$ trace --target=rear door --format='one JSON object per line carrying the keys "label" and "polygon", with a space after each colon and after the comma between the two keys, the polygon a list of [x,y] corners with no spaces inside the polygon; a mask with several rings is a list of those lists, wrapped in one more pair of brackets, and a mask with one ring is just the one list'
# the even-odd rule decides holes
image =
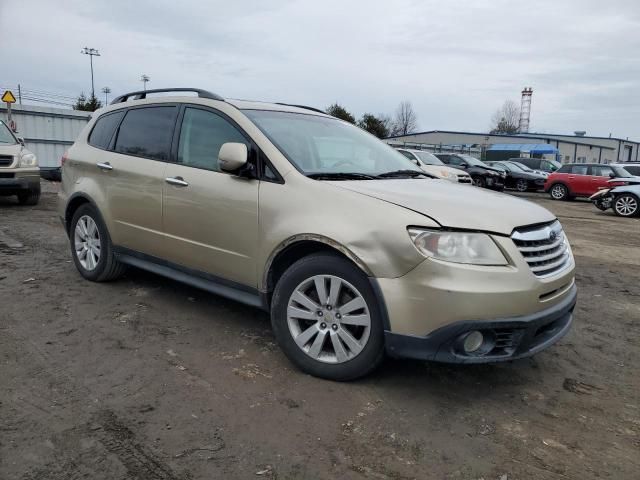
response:
{"label": "rear door", "polygon": [[589,167],[586,165],[572,165],[568,177],[568,182],[571,193],[579,195],[587,195],[590,190],[591,179],[589,175]]}
{"label": "rear door", "polygon": [[249,286],[257,286],[256,265],[256,256],[258,244],[258,180],[238,177],[221,171],[218,164],[218,154],[221,146],[227,142],[245,143],[250,151],[255,154],[256,150],[247,136],[228,118],[220,112],[206,107],[186,106],[178,122],[180,127],[176,137],[175,157],[176,163],[169,163],[164,174],[163,195],[163,228],[165,235],[165,251],[163,257],[176,264]]}
{"label": "rear door", "polygon": [[169,104],[149,105],[128,109],[116,133],[112,152],[108,155],[107,167],[102,173],[109,178],[109,187],[105,190],[113,227],[111,232],[112,240],[116,245],[151,255],[160,255],[162,251],[162,189],[164,185],[164,173],[171,150],[171,145],[178,109],[176,105]]}
{"label": "rear door", "polygon": [[599,189],[609,187],[608,181],[612,178],[611,175],[614,174],[614,170],[610,166],[606,165],[592,165],[590,173],[591,183],[590,188],[591,186],[591,194],[596,193]]}

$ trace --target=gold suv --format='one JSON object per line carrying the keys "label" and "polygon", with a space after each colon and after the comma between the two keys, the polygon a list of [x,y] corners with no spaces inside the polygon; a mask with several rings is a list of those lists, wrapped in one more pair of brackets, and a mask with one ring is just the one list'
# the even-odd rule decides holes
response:
{"label": "gold suv", "polygon": [[305,372],[328,379],[347,380],[367,374],[382,361],[384,354],[445,362],[482,363],[530,356],[554,343],[569,330],[576,299],[573,254],[559,222],[549,211],[525,200],[432,178],[390,147],[357,127],[308,107],[225,99],[200,89],[167,89],[131,93],[115,99],[111,105],[97,112],[63,159],[59,212],[69,237],[73,259],[81,275],[92,282],[116,279],[128,265],[141,268],[271,312],[274,334],[287,357]]}

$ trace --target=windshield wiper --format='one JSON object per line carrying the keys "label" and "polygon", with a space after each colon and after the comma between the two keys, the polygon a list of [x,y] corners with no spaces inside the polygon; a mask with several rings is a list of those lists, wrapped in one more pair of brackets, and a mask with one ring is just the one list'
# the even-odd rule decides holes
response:
{"label": "windshield wiper", "polygon": [[306,176],[314,179],[335,180],[371,180],[377,178],[371,175],[354,172],[321,172],[317,173],[311,173]]}
{"label": "windshield wiper", "polygon": [[398,170],[386,172],[375,176],[378,178],[414,178],[419,176],[423,176],[428,178],[432,178],[431,176],[423,172],[415,170],[405,169],[401,169],[403,170]]}

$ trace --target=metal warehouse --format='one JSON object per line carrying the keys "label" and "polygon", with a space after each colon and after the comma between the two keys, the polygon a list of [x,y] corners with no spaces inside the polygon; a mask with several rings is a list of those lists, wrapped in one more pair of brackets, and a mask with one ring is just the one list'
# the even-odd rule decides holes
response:
{"label": "metal warehouse", "polygon": [[[444,149],[473,151],[483,153],[494,145],[515,144],[525,145],[538,144],[546,144],[554,148],[557,159],[565,163],[585,162],[592,163],[608,163],[638,161],[640,142],[612,137],[587,136],[578,134],[574,135],[546,134],[539,133],[517,134],[512,135],[434,130],[386,138],[387,143],[396,146],[408,144],[422,144]],[[537,152],[522,151],[523,156],[534,156]],[[544,154],[549,157],[549,152]]]}

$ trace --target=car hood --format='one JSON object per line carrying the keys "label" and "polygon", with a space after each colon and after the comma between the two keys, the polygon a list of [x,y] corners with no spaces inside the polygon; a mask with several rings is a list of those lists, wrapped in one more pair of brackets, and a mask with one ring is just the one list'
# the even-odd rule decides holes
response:
{"label": "car hood", "polygon": [[335,186],[397,205],[414,211],[429,217],[445,227],[493,232],[509,236],[516,227],[554,221],[556,217],[549,211],[531,202],[508,195],[489,191],[484,189],[435,180],[419,179],[391,179],[387,180],[337,181],[326,182]]}
{"label": "car hood", "polygon": [[19,154],[22,148],[23,147],[19,144],[9,145],[1,143],[0,144],[0,155],[10,155],[15,156]]}

